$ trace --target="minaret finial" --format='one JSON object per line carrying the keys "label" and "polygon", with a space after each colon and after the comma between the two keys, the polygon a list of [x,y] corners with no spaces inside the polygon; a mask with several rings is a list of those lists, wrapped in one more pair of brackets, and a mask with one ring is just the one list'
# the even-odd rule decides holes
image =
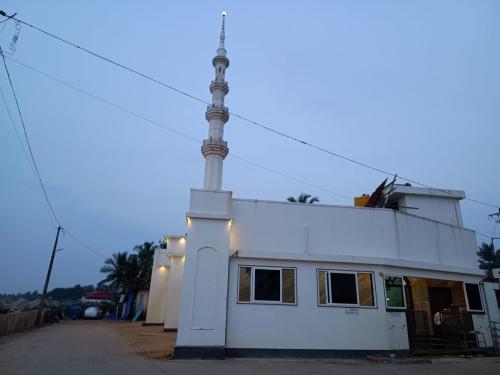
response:
{"label": "minaret finial", "polygon": [[[220,40],[219,44],[218,54],[221,55],[225,56],[225,23],[226,11],[222,12],[222,24],[220,36]],[[219,50],[224,50],[224,52],[223,53],[219,52]]]}

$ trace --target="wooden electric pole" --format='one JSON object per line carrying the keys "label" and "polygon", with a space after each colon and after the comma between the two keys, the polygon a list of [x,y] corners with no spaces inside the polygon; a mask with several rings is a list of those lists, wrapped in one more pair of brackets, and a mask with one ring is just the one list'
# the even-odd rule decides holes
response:
{"label": "wooden electric pole", "polygon": [[42,313],[44,306],[48,287],[51,275],[53,265],[58,242],[59,235],[62,228],[61,226],[58,226],[55,240],[52,252],[48,270],[46,277],[46,278],[43,291],[40,302],[38,315],[37,320],[37,324],[41,324]]}

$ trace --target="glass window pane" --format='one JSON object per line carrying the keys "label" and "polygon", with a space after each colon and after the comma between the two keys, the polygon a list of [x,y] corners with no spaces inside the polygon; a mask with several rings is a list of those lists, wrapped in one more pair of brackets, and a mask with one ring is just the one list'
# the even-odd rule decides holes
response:
{"label": "glass window pane", "polygon": [[330,273],[330,277],[331,295],[332,303],[349,304],[357,304],[356,282],[356,278],[355,274],[341,273]]}
{"label": "glass window pane", "polygon": [[373,289],[372,273],[358,273],[358,281],[359,303],[362,306],[375,306],[374,300]]}
{"label": "glass window pane", "polygon": [[319,271],[318,274],[318,278],[319,298],[319,303],[322,304],[327,304],[326,284],[326,272],[324,271]]}
{"label": "glass window pane", "polygon": [[469,310],[482,311],[483,309],[482,303],[480,295],[479,286],[478,284],[473,284],[465,283],[465,286],[467,297],[469,308]]}
{"label": "glass window pane", "polygon": [[295,303],[295,269],[282,269],[282,303]]}
{"label": "glass window pane", "polygon": [[241,302],[250,302],[251,286],[251,268],[249,267],[240,267],[239,270],[239,295],[238,300]]}
{"label": "glass window pane", "polygon": [[402,277],[389,276],[385,276],[386,303],[387,308],[405,308],[404,298],[403,281]]}
{"label": "glass window pane", "polygon": [[255,281],[254,296],[254,300],[267,301],[280,301],[280,270],[262,269],[255,269]]}

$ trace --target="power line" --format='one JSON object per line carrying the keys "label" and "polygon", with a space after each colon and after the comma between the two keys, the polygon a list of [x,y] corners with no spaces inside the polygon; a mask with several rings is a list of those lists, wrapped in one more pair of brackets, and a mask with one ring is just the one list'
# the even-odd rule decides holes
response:
{"label": "power line", "polygon": [[[93,98],[101,102],[158,127],[164,130],[168,131],[185,138],[200,145],[202,142],[193,137],[166,126],[128,109],[117,104],[109,101],[89,92],[51,75],[17,60],[11,57],[7,56],[8,59],[16,63],[49,79],[53,80],[78,92]],[[349,200],[353,199],[351,197],[335,192],[323,187],[313,184],[307,182],[273,169],[264,166],[239,156],[232,153],[228,155],[233,158],[267,171],[300,183],[329,193]],[[66,230],[63,230],[66,234],[85,248],[101,257],[108,258],[70,233]],[[475,230],[475,233],[489,239],[493,237]]]}
{"label": "power line", "polygon": [[8,21],[17,15],[17,13],[14,13],[10,16],[8,16],[5,12],[0,10],[0,15],[6,17],[6,19],[2,21],[0,21],[0,25],[2,23],[4,23]]}
{"label": "power line", "polygon": [[87,244],[75,236],[66,229],[63,229],[63,233],[65,234],[80,245],[89,251],[102,258],[106,259],[109,258],[96,250],[91,246]]}
{"label": "power line", "polygon": [[[14,120],[9,108],[6,98],[3,91],[0,86],[0,93],[10,120],[22,149],[35,176],[37,176],[49,208],[56,221],[59,224],[57,217],[54,212],[53,208],[48,199],[41,177],[36,168],[36,163],[30,148],[31,160],[25,147],[23,143],[20,135],[18,131]],[[108,258],[103,255],[73,235],[63,228],[61,228],[63,232],[75,241],[88,250],[101,257]],[[26,139],[29,147],[31,146],[27,137],[26,131],[21,113],[19,113],[22,121]],[[10,80],[9,72],[6,66],[7,75],[9,76],[9,82]],[[14,97],[16,98],[15,92],[13,90]],[[1,46],[0,48],[0,54],[1,52]],[[5,65],[5,58],[4,63]],[[16,103],[17,105],[17,98]]]}
{"label": "power line", "polygon": [[[112,107],[144,121],[162,129],[170,132],[187,139],[198,144],[202,144],[202,142],[195,138],[158,122],[150,119],[131,110],[94,94],[90,92],[75,86],[67,82],[42,71],[36,68],[32,67],[13,58],[7,56],[8,59],[18,64],[47,78],[55,81],[80,93],[90,97]],[[307,186],[312,187],[317,189],[348,200],[352,200],[352,197],[336,192],[324,187],[307,182],[271,168],[264,166],[245,158],[232,153],[228,155],[233,158],[254,166],[261,169]]]}
{"label": "power line", "polygon": [[160,81],[136,70],[119,63],[111,59],[90,50],[84,47],[80,46],[65,39],[33,25],[12,16],[10,18],[21,23],[42,33],[58,40],[66,44],[81,50],[91,55],[128,71],[147,79],[167,88],[192,99],[208,105],[212,105],[211,104],[197,97],[177,88],[173,86]]}
{"label": "power line", "polygon": [[[127,66],[112,59],[95,52],[54,34],[12,16],[11,18],[27,26],[70,46],[71,46],[120,68],[130,72],[191,99],[209,106],[213,106],[213,104],[208,102],[185,91],[163,82],[149,75]],[[229,111],[230,115],[250,124],[257,126],[267,131],[304,145],[319,151],[344,160],[362,167],[367,168],[385,175],[393,176],[397,174],[354,159],[327,149],[323,147],[302,139],[272,128],[259,122],[250,119],[240,114]],[[412,179],[398,175],[399,179],[427,188],[432,188],[430,185],[424,184]],[[494,204],[483,201],[470,198],[464,198],[467,200],[479,204],[495,208],[500,208],[499,205]],[[437,189],[433,189],[447,193],[445,189]]]}
{"label": "power line", "polygon": [[11,57],[6,56],[6,58],[25,68],[33,71],[49,79],[53,80],[78,92],[85,95],[97,100],[103,103],[121,111],[150,123],[156,126],[188,139],[197,143],[203,143],[195,138],[171,128],[164,125],[153,120],[147,118],[137,113],[117,104],[107,100],[94,94],[90,92],[73,85],[65,81],[24,63]]}
{"label": "power line", "polygon": [[4,93],[2,88],[0,86],[0,93],[9,118],[16,135],[16,137],[19,143],[31,169],[35,175],[36,177],[36,173],[34,169],[31,161],[25,146],[22,140],[16,125],[9,107]]}
{"label": "power line", "polygon": [[233,158],[254,166],[267,171],[297,182],[316,189],[326,192],[339,197],[347,200],[352,201],[353,198],[343,194],[335,192],[329,189],[313,184],[307,182],[296,178],[278,171],[258,164],[250,160],[241,157],[234,154],[233,152],[228,155]]}
{"label": "power line", "polygon": [[483,237],[490,239],[493,237],[489,235],[478,231],[475,231],[475,233]]}
{"label": "power line", "polygon": [[43,181],[39,172],[38,168],[32,149],[27,132],[24,120],[16,93],[14,87],[8,68],[3,51],[0,45],[0,54],[2,58],[4,66],[8,79],[16,105],[23,129],[25,138],[34,168],[44,196],[46,202],[54,219],[59,226],[62,226],[59,220],[49,199]]}

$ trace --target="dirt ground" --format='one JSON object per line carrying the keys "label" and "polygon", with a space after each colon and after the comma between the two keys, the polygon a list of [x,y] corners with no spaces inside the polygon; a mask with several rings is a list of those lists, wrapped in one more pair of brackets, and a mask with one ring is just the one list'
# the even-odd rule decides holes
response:
{"label": "dirt ground", "polygon": [[176,332],[163,332],[163,326],[143,326],[141,322],[125,322],[112,321],[108,322],[108,325],[117,331],[128,343],[134,352],[147,356],[153,359],[169,359],[172,355],[175,344],[176,336]]}
{"label": "dirt ground", "polygon": [[6,337],[0,337],[0,375],[38,375],[42,374],[59,375],[73,374],[80,375],[105,375],[110,374],[133,375],[139,374],[158,375],[166,374],[177,375],[197,375],[201,374],[214,375],[288,375],[301,374],[384,375],[442,375],[450,374],[457,375],[500,375],[500,357],[466,358],[443,358],[432,363],[416,364],[375,363],[364,360],[349,360],[333,359],[325,360],[303,359],[273,359],[255,358],[216,360],[168,360],[168,354],[173,346],[175,334],[162,332],[162,327],[144,327],[139,323],[99,321],[66,321],[60,323]]}

